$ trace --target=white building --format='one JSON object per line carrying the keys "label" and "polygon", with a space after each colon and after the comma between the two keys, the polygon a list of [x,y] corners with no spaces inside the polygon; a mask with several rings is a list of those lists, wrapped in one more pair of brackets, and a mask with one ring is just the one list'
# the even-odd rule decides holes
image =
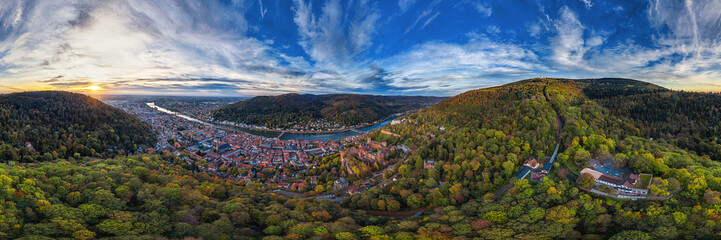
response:
{"label": "white building", "polygon": [[[635,174],[631,174],[627,179],[624,179],[605,174],[589,168],[584,168],[580,174],[587,173],[591,175],[595,178],[595,185],[605,185],[613,188],[624,194],[631,194],[648,195],[648,188],[644,189],[639,189],[635,188],[636,183],[640,180],[639,176]],[[649,184],[651,180],[649,177]]]}

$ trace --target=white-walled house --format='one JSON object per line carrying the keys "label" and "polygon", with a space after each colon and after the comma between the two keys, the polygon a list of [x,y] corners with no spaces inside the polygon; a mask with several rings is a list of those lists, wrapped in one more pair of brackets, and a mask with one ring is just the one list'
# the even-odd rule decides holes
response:
{"label": "white-walled house", "polygon": [[[648,186],[644,189],[635,188],[636,184],[640,179],[639,175],[633,174],[629,175],[626,179],[619,178],[614,176],[608,175],[589,168],[584,168],[580,174],[587,173],[591,175],[595,178],[595,185],[605,185],[613,188],[617,190],[622,193],[626,194],[647,195],[648,193]],[[649,177],[649,184],[651,180]]]}

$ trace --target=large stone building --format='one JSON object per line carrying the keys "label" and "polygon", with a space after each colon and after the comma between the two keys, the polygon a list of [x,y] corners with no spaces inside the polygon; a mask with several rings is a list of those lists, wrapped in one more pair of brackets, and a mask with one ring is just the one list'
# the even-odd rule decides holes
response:
{"label": "large stone building", "polygon": [[648,184],[650,183],[652,176],[649,174],[641,174],[648,176],[648,183],[638,184],[640,180],[640,176],[635,174],[629,174],[625,179],[605,174],[601,172],[588,168],[584,168],[581,172],[581,174],[587,173],[591,175],[595,178],[595,185],[604,185],[615,189],[623,194],[646,195],[648,194]]}
{"label": "large stone building", "polygon": [[348,187],[349,185],[348,181],[344,178],[340,178],[340,179],[335,180],[333,185],[333,189],[342,189]]}

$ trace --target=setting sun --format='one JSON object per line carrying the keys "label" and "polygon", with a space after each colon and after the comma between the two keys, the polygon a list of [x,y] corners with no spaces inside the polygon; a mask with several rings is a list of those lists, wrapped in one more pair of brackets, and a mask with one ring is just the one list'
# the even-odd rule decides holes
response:
{"label": "setting sun", "polygon": [[97,91],[101,89],[99,86],[94,86],[96,85],[88,87],[86,89],[94,91]]}

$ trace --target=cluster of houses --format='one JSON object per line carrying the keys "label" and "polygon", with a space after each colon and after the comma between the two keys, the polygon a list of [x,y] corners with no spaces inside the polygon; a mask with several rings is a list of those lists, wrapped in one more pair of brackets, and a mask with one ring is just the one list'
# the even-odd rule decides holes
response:
{"label": "cluster of houses", "polygon": [[[336,153],[343,149],[347,143],[357,143],[359,135],[340,140],[331,141],[285,140],[258,136],[243,132],[231,131],[216,126],[205,124],[199,121],[193,121],[174,115],[155,110],[143,102],[129,101],[114,101],[113,105],[137,116],[145,122],[150,124],[159,140],[157,146],[146,151],[165,150],[180,155],[181,151],[187,151],[192,158],[205,160],[208,164],[202,167],[206,171],[212,175],[240,181],[259,181],[267,179],[275,179],[279,182],[303,182],[303,179],[293,179],[295,174],[282,171],[277,171],[270,175],[261,173],[260,170],[274,170],[292,166],[301,169],[313,168],[312,157],[320,157]],[[245,169],[250,169],[247,174],[229,174],[219,171],[225,167],[233,167]]]}
{"label": "cluster of houses", "polygon": [[[220,166],[240,166],[245,165],[258,167],[264,169],[272,169],[282,166],[292,165],[299,168],[306,167],[309,163],[310,157],[307,153],[303,151],[303,147],[310,147],[310,142],[306,141],[283,141],[272,139],[261,139],[255,136],[245,133],[240,134],[230,133],[219,133],[206,139],[202,139],[193,145],[195,141],[191,141],[191,145],[186,148],[193,155],[197,158],[204,159],[209,162]],[[183,140],[179,139],[176,143]]]}
{"label": "cluster of houses", "polygon": [[431,160],[424,160],[423,165],[424,169],[434,169],[435,167],[436,162]]}
{"label": "cluster of houses", "polygon": [[323,119],[318,119],[313,121],[307,122],[288,122],[288,124],[292,126],[286,128],[272,127],[268,127],[260,125],[255,125],[235,122],[222,120],[218,120],[211,117],[208,121],[219,124],[230,126],[240,127],[247,128],[264,129],[280,131],[303,132],[331,131],[340,131],[344,130],[349,129],[349,127],[330,121]]}
{"label": "cluster of houses", "polygon": [[541,180],[550,172],[557,155],[560,147],[560,143],[557,144],[552,156],[548,158],[548,162],[543,163],[539,161],[534,157],[532,156],[526,160],[524,162],[520,172],[516,176],[517,178],[522,179],[531,174],[531,179],[539,181]]}
{"label": "cluster of houses", "polygon": [[[321,141],[297,140],[282,140],[278,137],[274,138],[258,136],[243,132],[228,130],[224,127],[208,124],[201,121],[189,119],[155,110],[149,105],[139,101],[114,101],[113,105],[137,116],[152,127],[158,138],[158,145],[146,151],[166,150],[174,153],[189,164],[195,164],[198,159],[206,160],[197,166],[212,175],[236,181],[276,183],[279,188],[298,192],[313,188],[319,184],[318,176],[305,176],[308,170],[316,167],[319,162],[312,162],[313,157],[320,157],[340,152],[343,165],[340,169],[333,168],[330,173],[337,177],[345,170],[352,175],[352,166],[345,159],[351,156],[359,161],[353,162],[363,164],[385,166],[389,164],[387,159],[391,152],[398,151],[409,152],[410,148],[403,146],[390,146],[385,142],[377,142],[370,140],[361,142],[365,135],[357,135],[338,140]],[[332,183],[332,188],[350,194],[362,192],[373,184],[365,183],[355,187],[344,178],[340,178]],[[433,168],[435,163],[428,160],[423,167]],[[359,146],[351,149],[344,150],[348,144]],[[300,171],[283,171],[288,167],[292,167]],[[30,143],[26,143],[28,148],[32,147]],[[199,111],[195,111],[196,115],[201,115]],[[330,123],[323,123],[324,127]],[[402,119],[397,124],[406,120]],[[231,171],[235,169],[243,171]],[[191,108],[195,106],[185,106]]]}
{"label": "cluster of houses", "polygon": [[[606,186],[616,190],[621,195],[644,196],[648,194],[648,185],[652,179],[652,174],[637,174],[631,173],[625,174],[621,171],[614,170],[598,165],[597,169],[585,168],[579,173],[582,174],[587,173],[594,177],[596,186]],[[544,163],[539,161],[533,157],[531,157],[523,162],[523,167],[517,176],[519,179],[524,178],[530,174],[532,180],[540,180],[549,173],[553,165],[552,161]]]}
{"label": "cluster of houses", "polygon": [[346,194],[353,194],[361,192],[369,188],[369,186],[363,185],[359,186],[351,185],[350,184],[345,178],[341,178],[335,181],[334,180],[333,189],[336,190],[344,190],[345,195]]}
{"label": "cluster of houses", "polygon": [[349,182],[344,178],[340,178],[336,180],[335,180],[333,185],[333,189],[340,189],[347,188],[349,186]]}
{"label": "cluster of houses", "polygon": [[302,191],[309,185],[304,182],[289,183],[285,182],[281,182],[276,185],[280,188],[285,189],[287,189],[293,191]]}
{"label": "cluster of houses", "polygon": [[552,166],[553,166],[552,162],[542,163],[538,161],[535,157],[530,157],[530,158],[525,161],[524,160],[523,166],[527,167],[529,169],[527,173],[532,173],[532,174],[531,178],[535,180],[542,178],[550,172]]}

